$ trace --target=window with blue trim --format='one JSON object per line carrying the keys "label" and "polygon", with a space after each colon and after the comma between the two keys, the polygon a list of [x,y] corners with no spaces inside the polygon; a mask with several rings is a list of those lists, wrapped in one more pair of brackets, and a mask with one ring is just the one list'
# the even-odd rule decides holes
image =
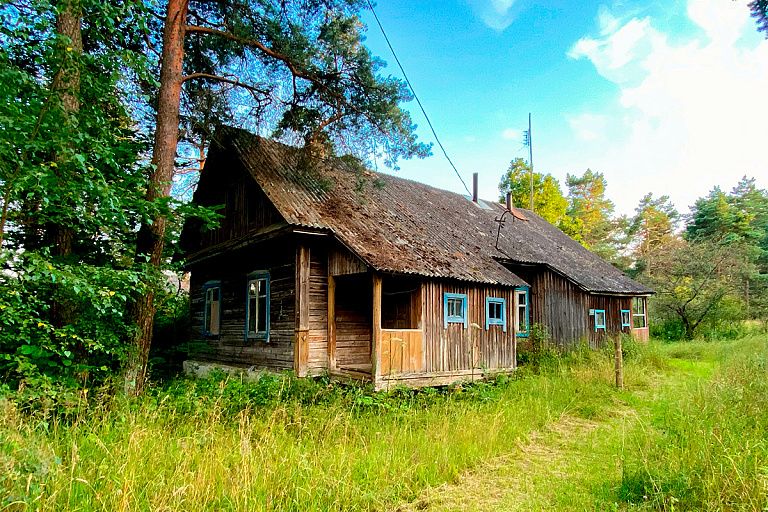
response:
{"label": "window with blue trim", "polygon": [[268,339],[269,331],[269,274],[265,272],[261,272],[248,275],[248,282],[246,312],[246,339]]}
{"label": "window with blue trim", "polygon": [[595,331],[601,329],[606,330],[606,319],[605,310],[595,310],[594,316],[595,326]]}
{"label": "window with blue trim", "polygon": [[645,297],[634,297],[632,305],[632,318],[633,328],[644,328],[648,326],[646,314],[646,306]]}
{"label": "window with blue trim", "polygon": [[506,302],[504,298],[486,297],[486,323],[485,327],[487,331],[490,325],[503,325],[503,332],[507,332],[506,317]]}
{"label": "window with blue trim", "polygon": [[467,325],[467,294],[444,293],[444,327],[447,328],[449,323],[461,323],[466,329]]}
{"label": "window with blue trim", "polygon": [[212,281],[204,284],[204,296],[205,298],[204,311],[203,337],[218,337],[220,333],[221,311],[221,286],[220,281]]}
{"label": "window with blue trim", "polygon": [[621,322],[622,328],[627,327],[631,327],[631,311],[629,310],[621,310]]}
{"label": "window with blue trim", "polygon": [[515,328],[516,336],[521,337],[527,337],[529,332],[529,319],[530,315],[529,308],[529,289],[527,288],[520,288],[515,290]]}

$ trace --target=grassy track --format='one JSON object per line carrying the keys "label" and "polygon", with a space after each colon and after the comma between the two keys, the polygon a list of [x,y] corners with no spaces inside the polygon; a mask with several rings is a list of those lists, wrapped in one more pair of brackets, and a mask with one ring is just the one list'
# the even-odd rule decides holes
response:
{"label": "grassy track", "polygon": [[612,364],[607,353],[581,351],[567,357],[544,357],[539,375],[523,368],[514,379],[437,392],[373,394],[326,383],[267,377],[255,385],[231,380],[176,381],[131,404],[96,399],[88,410],[66,421],[22,415],[8,402],[0,403],[0,510],[406,510],[602,510],[647,509],[670,510],[762,510],[768,506],[768,389],[765,336],[734,341],[629,347],[625,374],[626,390],[618,391],[611,386]]}

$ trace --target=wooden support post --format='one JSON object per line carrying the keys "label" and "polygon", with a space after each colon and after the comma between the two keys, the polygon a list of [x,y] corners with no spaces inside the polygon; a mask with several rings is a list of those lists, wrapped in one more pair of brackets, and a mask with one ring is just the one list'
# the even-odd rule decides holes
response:
{"label": "wooden support post", "polygon": [[334,277],[329,275],[328,278],[328,299],[327,326],[328,360],[328,366],[329,370],[333,371],[337,369],[336,360],[336,332],[335,309],[335,305],[336,285]]}
{"label": "wooden support post", "polygon": [[310,261],[309,248],[305,246],[298,246],[296,256],[296,315],[294,353],[294,369],[297,377],[306,377],[308,368],[309,338],[309,289]]}
{"label": "wooden support post", "polygon": [[374,382],[374,386],[377,387],[382,374],[382,334],[381,330],[382,304],[382,278],[380,274],[374,273],[372,278],[373,280],[373,294],[372,337],[372,349],[371,353],[372,359],[372,375]]}
{"label": "wooden support post", "polygon": [[623,389],[623,365],[622,344],[622,340],[621,336],[616,336],[614,344],[615,346],[615,373],[616,387],[619,389]]}

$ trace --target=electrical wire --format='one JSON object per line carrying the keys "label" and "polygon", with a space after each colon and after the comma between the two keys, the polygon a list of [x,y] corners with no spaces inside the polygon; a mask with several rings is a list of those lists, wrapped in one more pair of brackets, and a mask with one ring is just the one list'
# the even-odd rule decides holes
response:
{"label": "electrical wire", "polygon": [[451,160],[439,139],[433,126],[427,114],[403,68],[377,15],[370,0],[366,0],[369,7],[396,62],[404,77],[406,82],[409,87],[427,122],[437,143],[451,166],[467,192],[471,197],[472,195],[456,167]]}

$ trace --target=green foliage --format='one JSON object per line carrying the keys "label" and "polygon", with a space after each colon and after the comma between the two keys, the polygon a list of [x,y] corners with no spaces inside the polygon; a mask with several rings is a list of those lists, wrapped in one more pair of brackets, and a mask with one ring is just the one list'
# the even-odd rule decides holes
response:
{"label": "green foliage", "polygon": [[608,385],[595,372],[582,375],[552,371],[546,377],[526,376],[519,378],[498,377],[493,381],[417,391],[404,389],[375,393],[368,388],[340,385],[324,379],[301,379],[264,373],[257,382],[218,374],[198,381],[180,379],[153,389],[137,401],[127,402],[104,395],[90,401],[89,407],[65,422],[53,417],[24,416],[9,402],[0,403],[0,463],[6,470],[0,478],[0,501],[4,506],[12,500],[45,508],[69,509],[74,508],[118,508],[124,498],[141,508],[153,506],[179,510],[256,508],[262,510],[365,510],[394,507],[402,501],[415,499],[423,489],[455,480],[465,470],[517,446],[530,432],[577,409],[593,415],[602,408],[599,401]]}
{"label": "green foliage", "polygon": [[728,248],[709,243],[681,243],[658,254],[653,274],[645,279],[658,292],[649,304],[650,312],[654,318],[667,322],[673,320],[681,322],[685,328],[685,337],[690,339],[694,337],[699,326],[707,323],[730,322],[743,318],[743,304],[734,291],[738,289],[742,276],[750,270],[745,266],[743,256],[736,248]]}
{"label": "green foliage", "polygon": [[[141,276],[135,272],[85,264],[68,265],[55,263],[43,253],[26,252],[15,258],[14,274],[0,273],[0,372],[3,382],[18,393],[19,402],[23,408],[55,408],[57,391],[104,384],[118,370],[126,349],[125,341],[132,327],[125,315],[128,300]],[[76,320],[66,325],[56,325],[51,320],[51,305],[60,296],[66,296],[68,302],[77,312]],[[44,395],[51,400],[39,400]]]}
{"label": "green foliage", "polygon": [[[561,191],[559,182],[549,174],[534,173],[533,177],[534,199],[534,211],[549,222],[559,227],[562,225],[568,234],[577,233],[580,225],[577,221],[566,215],[567,202]],[[507,192],[511,193],[511,198],[513,206],[526,209],[530,207],[530,165],[520,157],[511,161],[509,168],[502,177],[498,187],[501,194],[501,200],[505,201]]]}
{"label": "green foliage", "polygon": [[679,241],[675,232],[679,221],[679,215],[670,201],[668,196],[664,196],[654,199],[652,193],[648,193],[640,201],[635,214],[628,227],[628,233],[633,239],[635,267],[635,272],[649,275],[653,274],[655,263],[661,252],[673,246]]}
{"label": "green foliage", "polygon": [[764,420],[768,406],[766,372],[766,342],[764,337],[742,339],[726,344],[688,344],[688,350],[678,350],[674,343],[664,350],[669,354],[675,354],[672,360],[676,373],[683,375],[677,387],[664,387],[653,404],[643,433],[637,432],[631,435],[628,443],[632,448],[624,454],[625,462],[619,495],[621,499],[636,505],[648,504],[656,509],[671,510],[672,505],[679,510],[713,510],[717,509],[746,510],[762,509],[766,506],[763,483],[768,465],[768,453],[763,446],[768,435]]}
{"label": "green foliage", "polygon": [[[604,196],[607,183],[602,173],[592,171],[588,169],[581,177],[568,174],[566,180],[566,184],[568,188],[568,203],[567,214],[581,224],[579,236],[582,244],[609,262],[618,263],[620,255],[627,243],[626,234],[626,219],[621,217],[616,219],[611,218],[614,208],[613,203]],[[573,226],[568,229],[576,230],[578,226]]]}
{"label": "green foliage", "polygon": [[758,31],[766,32],[766,37],[768,37],[768,0],[753,0],[747,5],[750,9],[752,17],[756,18],[756,22],[758,26]]}
{"label": "green foliage", "polygon": [[[768,506],[764,490],[768,456],[765,417],[768,407],[766,375],[767,339],[760,337],[727,342],[645,343],[634,346],[625,359],[625,390],[617,391],[612,384],[613,364],[607,353],[585,349],[557,356],[557,362],[539,376],[528,372],[487,382],[416,391],[404,389],[375,393],[370,388],[341,385],[322,378],[308,380],[264,373],[256,382],[219,373],[202,380],[179,379],[151,389],[138,400],[128,402],[103,394],[83,401],[78,413],[67,418],[24,414],[11,402],[0,400],[0,504],[5,507],[69,510],[97,509],[118,510],[125,499],[136,507],[181,510],[361,510],[440,506],[445,487],[460,478],[460,503],[485,509],[552,508],[553,495],[562,510],[760,510]],[[476,487],[493,488],[494,501],[480,502]],[[521,474],[528,486],[519,486]]]}

